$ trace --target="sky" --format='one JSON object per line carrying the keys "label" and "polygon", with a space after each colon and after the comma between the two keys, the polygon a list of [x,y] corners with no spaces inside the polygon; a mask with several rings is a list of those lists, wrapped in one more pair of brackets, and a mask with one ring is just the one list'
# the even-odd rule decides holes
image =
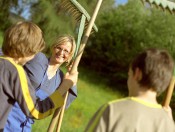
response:
{"label": "sky", "polygon": [[128,0],[116,0],[114,1],[118,4],[126,4]]}

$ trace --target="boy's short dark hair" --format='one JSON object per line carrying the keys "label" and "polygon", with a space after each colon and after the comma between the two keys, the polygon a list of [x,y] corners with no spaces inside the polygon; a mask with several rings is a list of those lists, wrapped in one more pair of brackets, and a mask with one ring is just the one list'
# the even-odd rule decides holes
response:
{"label": "boy's short dark hair", "polygon": [[159,94],[163,92],[168,86],[170,82],[173,72],[174,63],[173,59],[169,53],[165,50],[153,49],[148,49],[138,55],[133,61],[131,65],[131,67],[134,73],[137,67],[138,68],[142,71],[142,79],[137,83],[141,84],[139,85],[147,88],[149,88],[155,91]]}
{"label": "boy's short dark hair", "polygon": [[13,25],[9,28],[6,30],[2,46],[2,48],[4,55],[8,56],[13,58],[26,57],[33,55],[44,49],[45,45],[44,38],[43,40],[43,35],[41,29],[35,24],[31,22],[23,21],[24,22],[19,22]]}

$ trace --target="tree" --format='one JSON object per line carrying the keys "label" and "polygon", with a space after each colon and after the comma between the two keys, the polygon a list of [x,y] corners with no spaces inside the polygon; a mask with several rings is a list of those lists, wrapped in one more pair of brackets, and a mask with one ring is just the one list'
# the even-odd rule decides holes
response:
{"label": "tree", "polygon": [[[60,34],[66,34],[68,33],[73,35],[73,28],[71,24],[72,24],[69,18],[68,17],[61,14],[59,14],[59,16],[57,11],[59,7],[59,2],[58,2],[55,0],[44,1],[42,0],[38,0],[38,2],[32,5],[31,10],[32,18],[31,16],[32,21],[33,21],[39,25],[43,31],[48,48],[54,38]],[[42,16],[41,14],[42,12]]]}
{"label": "tree", "polygon": [[173,16],[166,12],[162,12],[162,10],[158,10],[154,8],[148,6],[144,7],[140,0],[129,0],[127,4],[119,6],[107,12],[101,13],[99,20],[97,24],[98,26],[99,32],[93,36],[90,42],[87,46],[83,58],[83,62],[82,64],[86,65],[92,69],[99,72],[103,75],[109,78],[110,84],[119,85],[123,88],[125,86],[126,88],[127,73],[129,64],[134,56],[139,52],[146,48],[154,47],[163,48],[167,49],[174,55],[175,48],[173,43],[175,42],[175,32],[174,34],[175,27],[173,24],[175,20]]}
{"label": "tree", "polygon": [[0,24],[1,22],[0,30],[4,32],[5,29],[11,24],[9,20],[10,13],[10,9],[15,6],[17,6],[18,0],[11,0],[5,1],[7,0],[1,0],[0,3]]}
{"label": "tree", "polygon": [[[75,18],[74,18],[66,11],[61,9],[61,4],[60,0],[50,0],[48,1],[38,0],[36,3],[31,6],[31,12],[32,16],[31,19],[41,27],[44,33],[46,42],[47,42],[48,45],[48,47],[51,42],[57,35],[62,34],[68,33],[72,35],[76,38],[77,37],[76,32],[76,24]],[[85,9],[90,15],[91,16],[94,9],[97,1],[93,0],[89,0],[81,1],[80,0],[78,1]],[[111,1],[115,2],[113,1],[115,0],[109,0],[110,5],[112,3]],[[107,10],[107,5],[106,8]],[[106,1],[105,3],[107,3]],[[42,16],[41,14],[42,12]],[[90,6],[91,5],[93,6]]]}
{"label": "tree", "polygon": [[1,0],[0,3],[0,20],[1,24],[0,31],[4,32],[4,30],[8,28],[11,24],[16,23],[18,21],[29,19],[25,17],[27,16],[25,15],[29,15],[30,6],[34,3],[35,3],[36,0],[11,0],[5,1],[7,0]]}

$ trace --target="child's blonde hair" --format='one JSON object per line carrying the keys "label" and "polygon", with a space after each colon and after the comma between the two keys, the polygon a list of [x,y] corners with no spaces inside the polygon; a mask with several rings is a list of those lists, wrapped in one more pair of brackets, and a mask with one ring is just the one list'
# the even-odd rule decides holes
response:
{"label": "child's blonde hair", "polygon": [[42,32],[40,28],[35,24],[31,22],[22,21],[24,22],[19,22],[13,25],[9,28],[6,30],[2,46],[2,48],[4,55],[14,58],[25,57],[33,55],[39,52],[44,49],[45,45],[45,41],[44,41]]}

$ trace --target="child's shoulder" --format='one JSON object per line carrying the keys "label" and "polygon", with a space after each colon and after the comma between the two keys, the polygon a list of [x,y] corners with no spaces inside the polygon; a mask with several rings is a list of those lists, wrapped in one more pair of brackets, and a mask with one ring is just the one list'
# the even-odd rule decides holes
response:
{"label": "child's shoulder", "polygon": [[5,75],[8,71],[8,74],[17,74],[17,72],[22,72],[23,70],[22,66],[21,66],[17,64],[11,60],[3,57],[0,57],[0,62],[1,72],[2,70]]}

